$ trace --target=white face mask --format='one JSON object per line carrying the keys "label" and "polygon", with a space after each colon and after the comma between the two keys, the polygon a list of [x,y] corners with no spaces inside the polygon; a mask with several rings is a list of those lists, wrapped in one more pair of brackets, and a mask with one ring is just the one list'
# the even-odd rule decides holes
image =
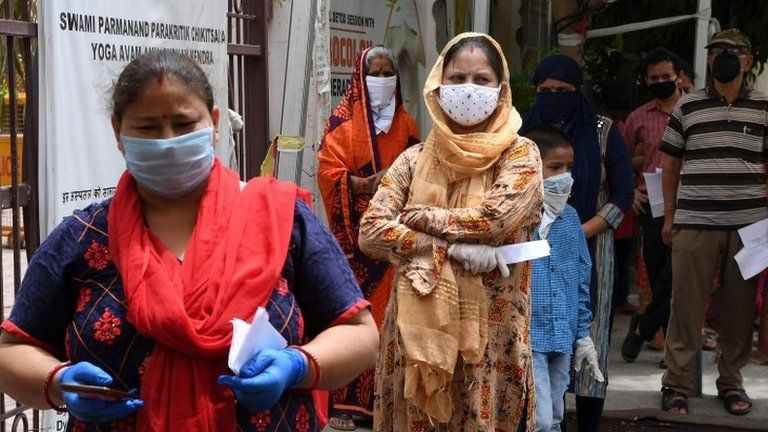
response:
{"label": "white face mask", "polygon": [[389,132],[393,121],[396,105],[395,93],[397,84],[397,76],[387,77],[382,77],[366,76],[366,82],[374,125],[376,129],[376,133],[385,133]]}
{"label": "white face mask", "polygon": [[546,238],[550,227],[554,221],[562,212],[569,198],[572,187],[574,181],[569,171],[561,174],[544,179],[543,183],[544,191],[544,212],[539,230],[539,234],[541,238]]}
{"label": "white face mask", "polygon": [[385,77],[366,76],[366,81],[371,107],[379,107],[387,105],[391,102],[394,97],[397,83],[397,76]]}
{"label": "white face mask", "polygon": [[440,93],[439,102],[445,114],[458,124],[465,126],[471,126],[479,124],[490,117],[497,107],[501,86],[494,88],[467,83],[467,84],[448,85],[444,84],[440,86]]}

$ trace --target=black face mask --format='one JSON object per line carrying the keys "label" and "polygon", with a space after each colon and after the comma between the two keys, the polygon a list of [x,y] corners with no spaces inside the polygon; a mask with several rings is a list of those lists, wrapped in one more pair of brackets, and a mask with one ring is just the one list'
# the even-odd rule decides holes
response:
{"label": "black face mask", "polygon": [[738,56],[724,51],[723,53],[714,58],[712,70],[713,75],[716,80],[722,83],[728,83],[734,80],[738,76],[741,71],[741,63]]}
{"label": "black face mask", "polygon": [[677,86],[675,81],[665,81],[663,82],[658,82],[649,84],[649,90],[654,97],[660,100],[665,100],[674,94],[677,90]]}

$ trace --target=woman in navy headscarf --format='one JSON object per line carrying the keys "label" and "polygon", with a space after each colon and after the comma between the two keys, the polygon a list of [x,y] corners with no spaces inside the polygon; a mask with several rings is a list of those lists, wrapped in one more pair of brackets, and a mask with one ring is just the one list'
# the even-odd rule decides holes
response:
{"label": "woman in navy headscarf", "polygon": [[[543,124],[559,127],[569,135],[574,145],[574,163],[571,171],[574,181],[569,203],[577,210],[593,258],[591,296],[593,319],[590,335],[596,346],[601,370],[606,371],[612,315],[611,307],[614,270],[614,230],[632,205],[634,190],[634,178],[624,139],[610,119],[599,115],[580,90],[583,80],[582,68],[572,59],[564,55],[555,55],[542,59],[533,76],[537,93],[536,102],[531,113],[524,121],[520,134],[524,135],[528,129]],[[581,372],[575,374],[572,384],[577,396],[578,431],[598,431],[607,382],[597,382],[583,367]]]}

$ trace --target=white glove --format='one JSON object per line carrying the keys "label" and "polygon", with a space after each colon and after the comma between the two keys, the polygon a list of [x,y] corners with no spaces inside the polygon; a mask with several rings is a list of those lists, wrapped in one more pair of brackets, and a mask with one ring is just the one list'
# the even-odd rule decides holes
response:
{"label": "white glove", "polygon": [[591,367],[591,374],[596,381],[604,382],[604,377],[599,368],[597,353],[593,342],[590,337],[586,337],[577,340],[575,343],[575,352],[574,356],[575,366],[575,370],[579,373],[583,361],[586,360],[588,367]]}
{"label": "white glove", "polygon": [[509,277],[509,270],[500,250],[495,247],[485,245],[461,243],[454,243],[449,247],[448,252],[450,257],[462,263],[465,270],[469,270],[472,274],[487,273],[492,271],[497,268],[503,277]]}

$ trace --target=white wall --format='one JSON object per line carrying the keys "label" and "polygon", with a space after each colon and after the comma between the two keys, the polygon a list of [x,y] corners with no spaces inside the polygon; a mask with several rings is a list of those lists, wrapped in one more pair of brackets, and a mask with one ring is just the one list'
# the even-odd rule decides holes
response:
{"label": "white wall", "polygon": [[[283,102],[283,90],[285,83],[286,60],[288,53],[288,41],[292,0],[285,1],[273,1],[273,14],[272,19],[268,24],[268,43],[267,58],[269,75],[268,76],[269,98],[269,138],[273,137],[279,133]],[[307,0],[298,0],[302,2]]]}
{"label": "white wall", "polygon": [[[330,5],[334,0],[273,0],[273,18],[268,24],[268,43],[267,56],[269,76],[269,136],[273,137],[278,134],[299,134],[306,137],[302,186],[313,191],[318,199],[315,178],[316,166],[315,154],[322,132],[322,126],[329,113],[327,95],[319,95],[315,76],[309,77],[305,65],[312,61],[311,50],[307,51],[310,32],[315,32],[314,23],[310,21],[313,7],[320,4]],[[424,34],[425,66],[419,65],[420,88],[439,54],[435,39],[436,25],[433,15],[434,0],[414,0],[419,9],[419,20]],[[475,0],[475,24],[488,26],[483,19],[477,16],[477,10],[486,18],[490,0]],[[454,0],[447,0],[448,40],[454,36]],[[426,137],[431,127],[427,112],[422,103],[419,127],[422,138]],[[316,209],[322,208],[318,200],[315,205]],[[307,111],[303,111],[303,104],[307,102]],[[300,123],[306,127],[298,128]]]}
{"label": "white wall", "polygon": [[759,75],[755,83],[755,89],[759,90],[765,93],[768,93],[768,62],[763,65],[764,67],[762,74]]}
{"label": "white wall", "polygon": [[[316,117],[318,112],[323,113],[328,111],[321,108],[322,102],[318,102],[317,89],[310,80],[313,65],[312,46],[315,36],[315,14],[317,4],[327,3],[327,0],[273,0],[273,18],[268,24],[268,47],[267,56],[269,75],[269,132],[270,138],[280,135],[297,135],[305,137],[306,141],[302,170],[305,175],[301,176],[301,186],[312,191],[316,198],[318,194],[315,180],[316,162],[315,151],[318,143]],[[279,177],[285,180],[295,178],[294,174],[288,173]]]}

